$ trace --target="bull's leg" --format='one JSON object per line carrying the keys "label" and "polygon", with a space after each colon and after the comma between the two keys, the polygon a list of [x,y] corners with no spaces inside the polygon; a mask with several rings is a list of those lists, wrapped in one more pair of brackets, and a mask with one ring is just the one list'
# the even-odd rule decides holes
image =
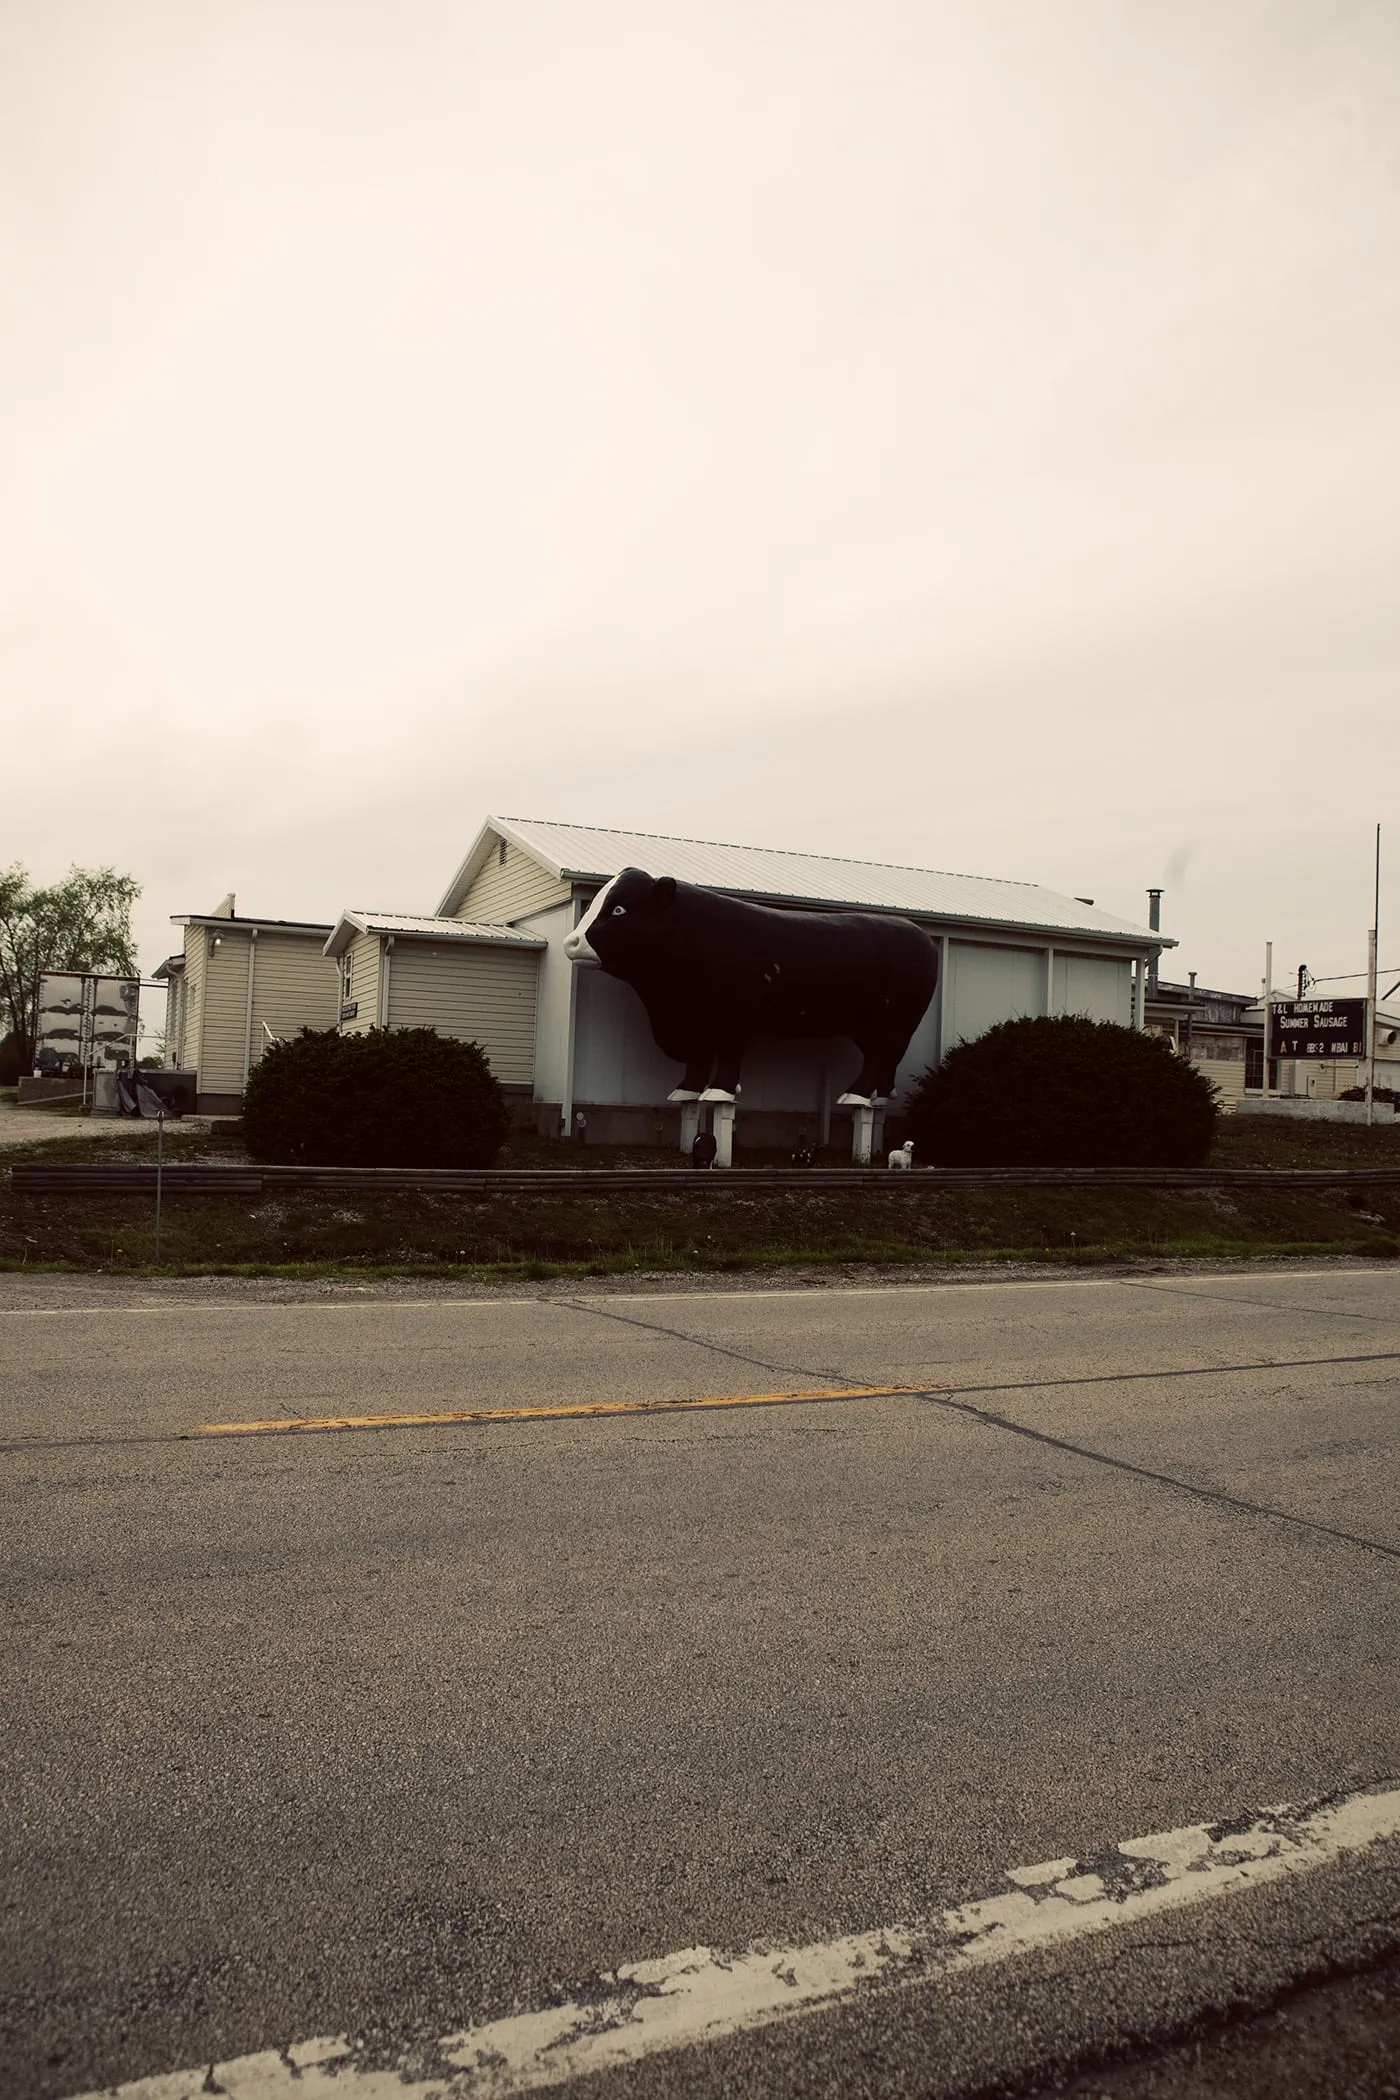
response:
{"label": "bull's leg", "polygon": [[739,1077],[743,1056],[743,1047],[721,1046],[718,1052],[712,1083],[700,1094],[700,1100],[708,1102],[733,1102],[741,1090]]}
{"label": "bull's leg", "polygon": [[868,1106],[888,1099],[893,1091],[895,1075],[901,1050],[897,1050],[887,1043],[872,1045],[859,1045],[862,1051],[862,1065],[856,1077],[838,1098],[837,1106]]}
{"label": "bull's leg", "polygon": [[685,1059],[685,1070],[681,1079],[668,1096],[668,1100],[673,1103],[699,1100],[708,1084],[713,1061],[713,1053],[707,1050],[702,1053],[692,1054]]}

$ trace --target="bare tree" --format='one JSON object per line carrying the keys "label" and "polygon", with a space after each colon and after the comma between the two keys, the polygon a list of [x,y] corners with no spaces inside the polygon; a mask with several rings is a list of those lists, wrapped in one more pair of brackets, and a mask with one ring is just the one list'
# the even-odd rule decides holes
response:
{"label": "bare tree", "polygon": [[141,891],[136,879],[110,868],[86,869],[73,866],[66,877],[48,888],[36,888],[18,863],[0,874],[0,1014],[8,1032],[18,1038],[28,1062],[36,1036],[40,977],[50,971],[98,972],[127,977],[138,975],[131,929],[131,910]]}

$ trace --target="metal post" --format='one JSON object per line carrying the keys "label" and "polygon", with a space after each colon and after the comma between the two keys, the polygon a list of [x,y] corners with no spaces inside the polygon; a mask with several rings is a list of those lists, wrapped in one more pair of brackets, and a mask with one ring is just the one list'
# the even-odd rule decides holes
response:
{"label": "metal post", "polygon": [[1366,1090],[1367,1126],[1373,1126],[1374,1114],[1378,977],[1378,933],[1380,878],[1380,846],[1381,826],[1377,824],[1376,831],[1373,921],[1368,940],[1368,988],[1367,995],[1368,1029],[1367,1033],[1368,1069]]}
{"label": "metal post", "polygon": [[163,1135],[165,1116],[163,1110],[157,1118],[158,1129],[154,1265],[159,1268],[161,1261],[162,1202],[163,1188]]}
{"label": "metal post", "polygon": [[1262,1086],[1263,1097],[1267,1100],[1270,1094],[1269,1075],[1271,1027],[1272,971],[1272,958],[1273,944],[1270,940],[1266,945],[1266,957],[1264,1003],[1263,1057]]}

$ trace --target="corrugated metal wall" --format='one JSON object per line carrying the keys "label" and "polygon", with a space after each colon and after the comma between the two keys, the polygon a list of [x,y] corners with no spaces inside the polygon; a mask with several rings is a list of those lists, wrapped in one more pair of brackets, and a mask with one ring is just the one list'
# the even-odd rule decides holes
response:
{"label": "corrugated metal wall", "polygon": [[1132,1025],[1132,966],[1115,958],[1057,953],[1054,966],[1054,1012],[1063,1015],[1083,1015],[1096,1020],[1109,1020],[1124,1026]]}
{"label": "corrugated metal wall", "polygon": [[496,1077],[503,1082],[531,1084],[534,1064],[537,952],[399,940],[390,957],[389,1023],[392,1028],[433,1027],[441,1034],[480,1043]]}
{"label": "corrugated metal wall", "polygon": [[1002,1020],[1028,1015],[1043,1015],[1046,1010],[1046,955],[1044,950],[986,946],[954,941],[949,943],[948,982],[945,994],[945,1051],[961,1040],[974,1041]]}

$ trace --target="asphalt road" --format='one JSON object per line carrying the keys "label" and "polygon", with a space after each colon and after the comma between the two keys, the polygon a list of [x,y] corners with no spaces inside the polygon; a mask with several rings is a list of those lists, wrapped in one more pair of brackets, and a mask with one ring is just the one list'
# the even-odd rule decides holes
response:
{"label": "asphalt road", "polygon": [[[330,2034],[357,2035],[366,2061],[414,2065],[439,2035],[570,1998],[600,1974],[700,1944],[728,1948],[866,1932],[986,1895],[1018,1863],[1091,1859],[1121,1839],[1400,1781],[1400,1272],[1339,1268],[781,1290],[665,1288],[496,1295],[0,1277],[0,1574],[3,1578],[0,2091],[57,2097]],[[596,2077],[600,2094],[967,2094],[1135,2049],[1400,1946],[1400,1840],[1279,1886],[1200,1905],[1169,1932],[1139,1924],[938,1989],[880,1995]],[[703,1400],[735,1406],[299,1432],[296,1419]],[[753,1396],[854,1386],[917,1391],[770,1406]]]}

